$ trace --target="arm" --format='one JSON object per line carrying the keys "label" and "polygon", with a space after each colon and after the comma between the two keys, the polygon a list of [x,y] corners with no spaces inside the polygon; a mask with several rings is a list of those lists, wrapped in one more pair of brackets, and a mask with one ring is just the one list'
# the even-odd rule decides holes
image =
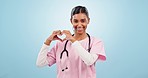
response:
{"label": "arm", "polygon": [[78,41],[76,41],[72,43],[72,47],[76,50],[77,53],[84,62],[86,65],[90,65],[94,64],[98,57],[98,55],[96,54],[92,54],[85,50]]}
{"label": "arm", "polygon": [[49,36],[44,43],[38,55],[37,59],[36,64],[38,67],[42,67],[47,65],[51,65],[55,63],[55,56],[54,58],[55,54],[54,56],[55,49],[54,51],[55,48],[53,47],[50,51],[49,53],[48,51],[48,47],[49,49],[50,43],[54,40],[60,40],[61,42],[61,39],[56,36],[59,35],[60,35],[61,31],[59,30],[55,31],[53,31],[52,35]]}
{"label": "arm", "polygon": [[66,30],[65,30],[62,32],[66,35],[66,39],[71,41],[72,42],[72,46],[76,51],[77,53],[84,62],[86,65],[90,65],[95,64],[93,63],[97,60],[98,56],[97,54],[92,54],[85,50],[77,40],[76,42],[76,39],[71,35],[70,31]]}
{"label": "arm", "polygon": [[66,30],[63,31],[63,32],[66,36],[66,38],[64,39],[70,40],[72,42],[72,46],[76,51],[77,53],[84,62],[86,65],[91,65],[95,63],[97,59],[105,60],[106,59],[104,50],[103,45],[104,44],[100,43],[100,40],[93,41],[96,43],[93,43],[93,46],[90,53],[84,49],[78,41],[76,41],[76,39],[71,35],[70,31]]}
{"label": "arm", "polygon": [[39,53],[37,58],[36,65],[39,67],[47,66],[48,64],[48,63],[47,59],[48,47],[50,47],[44,44],[43,45]]}

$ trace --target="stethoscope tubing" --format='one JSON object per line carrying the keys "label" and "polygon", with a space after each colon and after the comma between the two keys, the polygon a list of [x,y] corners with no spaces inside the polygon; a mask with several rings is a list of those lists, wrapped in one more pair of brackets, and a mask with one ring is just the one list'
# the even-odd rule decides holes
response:
{"label": "stethoscope tubing", "polygon": [[[68,56],[68,50],[66,49],[67,45],[67,44],[69,40],[67,40],[64,46],[64,50],[62,51],[60,55],[60,59],[62,59],[63,54],[65,51],[68,58],[69,54]],[[87,33],[89,40],[88,51],[89,53],[91,49],[90,45],[91,39],[89,34]]]}

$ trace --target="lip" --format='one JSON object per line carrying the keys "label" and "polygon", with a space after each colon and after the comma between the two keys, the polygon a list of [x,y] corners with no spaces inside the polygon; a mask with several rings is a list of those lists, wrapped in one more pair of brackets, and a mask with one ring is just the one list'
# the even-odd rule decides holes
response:
{"label": "lip", "polygon": [[77,28],[77,30],[83,30],[83,28]]}
{"label": "lip", "polygon": [[78,32],[82,32],[84,30],[77,30]]}
{"label": "lip", "polygon": [[83,33],[84,28],[80,27],[76,28],[77,32],[81,33],[82,31]]}

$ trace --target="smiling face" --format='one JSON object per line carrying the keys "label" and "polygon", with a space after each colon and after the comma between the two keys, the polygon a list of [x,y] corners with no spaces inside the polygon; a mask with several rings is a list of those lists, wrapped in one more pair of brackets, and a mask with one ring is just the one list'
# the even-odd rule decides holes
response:
{"label": "smiling face", "polygon": [[85,15],[87,14],[81,13],[77,14],[76,14],[72,16],[71,21],[72,24],[74,29],[75,34],[79,34],[80,35],[86,33],[86,29],[88,24],[89,24],[90,19]]}

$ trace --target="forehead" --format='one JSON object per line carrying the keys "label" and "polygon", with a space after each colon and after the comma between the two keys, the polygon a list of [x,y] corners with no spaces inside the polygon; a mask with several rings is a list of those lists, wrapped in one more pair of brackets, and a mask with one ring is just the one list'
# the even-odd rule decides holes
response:
{"label": "forehead", "polygon": [[78,13],[80,14],[76,14],[71,17],[74,19],[87,19],[87,16],[83,13]]}

